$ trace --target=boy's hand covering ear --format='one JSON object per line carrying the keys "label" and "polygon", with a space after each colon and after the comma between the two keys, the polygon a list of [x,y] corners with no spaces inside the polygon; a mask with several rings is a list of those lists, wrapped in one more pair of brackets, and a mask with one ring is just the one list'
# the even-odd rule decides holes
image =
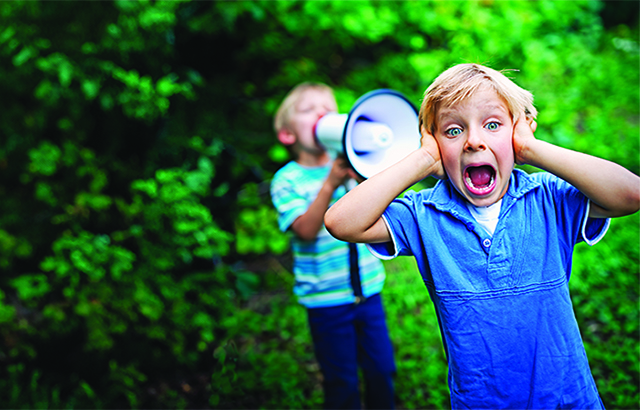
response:
{"label": "boy's hand covering ear", "polygon": [[420,130],[421,132],[421,149],[425,151],[434,161],[434,171],[430,175],[438,179],[446,179],[447,177],[446,173],[443,167],[440,154],[439,147],[436,140],[432,134],[431,135],[423,125]]}
{"label": "boy's hand covering ear", "polygon": [[513,139],[514,156],[516,164],[520,165],[527,164],[526,158],[527,154],[528,143],[535,140],[534,133],[537,127],[536,121],[523,113],[514,126]]}

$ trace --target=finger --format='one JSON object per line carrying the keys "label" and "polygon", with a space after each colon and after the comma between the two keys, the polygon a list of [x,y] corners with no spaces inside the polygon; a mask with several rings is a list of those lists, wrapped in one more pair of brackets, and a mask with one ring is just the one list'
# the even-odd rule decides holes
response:
{"label": "finger", "polygon": [[428,131],[424,125],[420,128],[421,140],[421,146],[422,144],[422,143],[430,139],[433,139],[433,137]]}
{"label": "finger", "polygon": [[423,124],[420,128],[420,134],[423,136],[427,135],[431,136],[431,134],[427,129],[425,125]]}
{"label": "finger", "polygon": [[345,158],[338,158],[335,160],[335,164],[342,169],[348,167],[348,163]]}
{"label": "finger", "polygon": [[530,128],[532,127],[531,123],[535,121],[530,117],[523,114],[519,118],[514,125],[514,131],[521,127],[524,127],[528,124]]}
{"label": "finger", "polygon": [[349,168],[348,173],[349,177],[356,180],[356,181],[361,182],[362,182],[362,179],[354,170],[350,169]]}

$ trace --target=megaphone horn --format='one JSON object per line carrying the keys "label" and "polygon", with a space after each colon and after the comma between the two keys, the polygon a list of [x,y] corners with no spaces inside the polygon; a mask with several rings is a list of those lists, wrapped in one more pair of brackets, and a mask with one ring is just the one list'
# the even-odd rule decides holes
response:
{"label": "megaphone horn", "polygon": [[379,89],[367,93],[358,99],[348,114],[329,113],[318,120],[315,127],[315,136],[319,144],[336,154],[343,154],[353,169],[361,176],[366,179],[385,169],[399,161],[420,147],[420,136],[418,128],[418,113],[414,105],[409,102],[407,98],[397,91],[386,89]]}

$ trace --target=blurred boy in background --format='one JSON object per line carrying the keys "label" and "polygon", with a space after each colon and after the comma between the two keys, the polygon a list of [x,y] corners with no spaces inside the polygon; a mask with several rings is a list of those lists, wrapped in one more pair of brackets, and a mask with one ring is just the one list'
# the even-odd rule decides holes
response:
{"label": "blurred boy in background", "polygon": [[338,111],[332,89],[321,83],[302,83],[289,92],[277,110],[274,125],[278,140],[288,148],[294,159],[281,168],[274,176],[271,186],[272,201],[278,212],[280,229],[292,233],[293,269],[296,281],[293,291],[307,310],[310,329],[316,356],[323,374],[324,406],[328,409],[357,409],[361,407],[358,376],[358,366],[362,369],[365,387],[364,397],[366,408],[394,409],[393,377],[395,365],[380,294],[385,280],[385,273],[381,262],[368,251],[364,245],[349,244],[333,238],[324,228],[323,220],[326,209],[346,192],[345,183],[356,176],[344,159],[332,159],[325,149],[316,142],[314,127],[319,118],[328,113]]}

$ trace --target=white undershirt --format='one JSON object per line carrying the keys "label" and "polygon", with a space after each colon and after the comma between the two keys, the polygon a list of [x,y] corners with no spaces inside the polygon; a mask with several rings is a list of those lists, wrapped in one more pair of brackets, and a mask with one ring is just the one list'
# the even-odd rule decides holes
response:
{"label": "white undershirt", "polygon": [[483,207],[477,207],[467,202],[466,204],[471,214],[474,218],[489,234],[493,236],[497,223],[498,223],[502,199],[493,204],[489,206]]}

